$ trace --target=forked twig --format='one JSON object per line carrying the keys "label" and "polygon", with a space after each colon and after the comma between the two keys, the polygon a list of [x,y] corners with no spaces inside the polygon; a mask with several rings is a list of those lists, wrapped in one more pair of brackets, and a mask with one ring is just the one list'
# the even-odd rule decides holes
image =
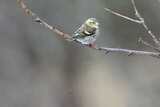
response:
{"label": "forked twig", "polygon": [[[147,32],[152,39],[156,45],[156,46],[160,47],[160,42],[152,32],[147,25],[144,20],[144,19],[140,14],[137,8],[134,0],[131,0],[132,5],[134,9],[135,15],[138,19],[139,20],[135,19],[129,17],[116,12],[108,8],[104,8],[106,11],[110,13],[123,18],[132,22],[140,24],[144,27]],[[156,48],[159,50],[160,52],[160,49]]]}
{"label": "forked twig", "polygon": [[[141,23],[142,25],[150,36],[153,40],[155,44],[159,47],[160,47],[160,42],[152,32],[147,25],[144,20],[144,19],[140,14],[137,8],[134,0],[131,0],[135,13],[136,17],[143,22]],[[159,51],[160,51],[160,50],[159,49]]]}
{"label": "forked twig", "polygon": [[[72,36],[68,34],[61,31],[55,27],[52,26],[48,24],[44,21],[37,15],[34,13],[28,8],[27,7],[24,2],[23,0],[17,0],[18,3],[23,10],[24,10],[25,14],[32,17],[34,21],[42,25],[58,35],[59,36],[60,36],[66,40],[71,41],[76,42],[78,41],[75,40],[73,41],[73,40]],[[85,45],[85,46],[96,50],[105,52],[106,53],[126,53],[128,55],[146,55],[158,58],[160,58],[160,53],[156,52],[149,52],[143,51],[131,50],[127,49],[113,48],[101,47],[95,46]],[[81,46],[82,44],[78,42]],[[137,22],[138,24],[138,21]]]}

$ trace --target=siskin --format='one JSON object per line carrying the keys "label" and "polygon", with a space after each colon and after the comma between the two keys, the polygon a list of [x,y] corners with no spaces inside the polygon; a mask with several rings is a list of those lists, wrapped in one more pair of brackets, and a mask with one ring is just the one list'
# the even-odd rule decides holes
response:
{"label": "siskin", "polygon": [[86,20],[76,32],[74,32],[73,39],[79,42],[84,45],[90,45],[94,44],[99,33],[99,24],[96,18],[90,18]]}

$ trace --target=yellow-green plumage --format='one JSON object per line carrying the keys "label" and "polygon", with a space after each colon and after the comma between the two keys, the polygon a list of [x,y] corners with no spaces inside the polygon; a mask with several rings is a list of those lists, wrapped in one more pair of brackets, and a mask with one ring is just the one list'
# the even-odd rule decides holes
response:
{"label": "yellow-green plumage", "polygon": [[90,43],[95,42],[96,38],[98,35],[99,29],[99,25],[98,21],[94,18],[90,18],[88,19],[83,23],[85,24],[82,24],[80,28],[74,33],[73,38],[75,38],[75,39],[83,44],[92,44]]}

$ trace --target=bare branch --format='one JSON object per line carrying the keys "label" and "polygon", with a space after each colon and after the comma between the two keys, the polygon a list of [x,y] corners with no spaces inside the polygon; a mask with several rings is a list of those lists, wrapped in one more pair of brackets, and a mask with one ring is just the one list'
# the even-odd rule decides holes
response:
{"label": "bare branch", "polygon": [[44,21],[41,19],[40,18],[39,16],[38,16],[28,8],[27,7],[24,2],[23,0],[17,0],[17,1],[20,6],[24,11],[27,16],[31,16],[35,22],[36,22],[42,25],[55,33],[60,36],[67,40],[68,40],[72,39],[70,35],[65,33],[64,33],[55,27],[52,26],[48,24]]}
{"label": "bare branch", "polygon": [[[32,17],[34,21],[42,25],[51,31],[57,34],[57,35],[70,42],[74,42],[79,43],[79,44],[84,46],[87,47],[100,51],[102,51],[106,53],[111,53],[109,52],[116,53],[126,53],[128,56],[133,55],[146,55],[158,58],[160,58],[160,53],[148,52],[144,51],[130,50],[126,49],[112,48],[101,47],[90,45],[84,45],[77,41],[73,39],[71,35],[68,34],[61,31],[55,27],[52,26],[46,23],[46,22],[39,18],[39,16],[38,16],[34,13],[28,8],[27,7],[24,2],[23,0],[17,0],[18,3],[23,10],[24,10],[25,14]],[[127,18],[125,19],[129,19],[129,20],[131,19]]]}
{"label": "bare branch", "polygon": [[160,58],[160,53],[151,52],[141,51],[133,50],[125,49],[115,48],[111,48],[101,47],[96,49],[100,50],[104,50],[103,51],[108,53],[112,52],[113,54],[113,52],[116,53],[126,53],[128,56],[133,55],[146,55],[158,58]]}
{"label": "bare branch", "polygon": [[141,23],[142,25],[146,30],[153,40],[158,47],[160,47],[160,42],[152,32],[147,25],[144,20],[144,19],[140,14],[137,8],[134,0],[131,0],[135,13],[136,17],[143,23]]}

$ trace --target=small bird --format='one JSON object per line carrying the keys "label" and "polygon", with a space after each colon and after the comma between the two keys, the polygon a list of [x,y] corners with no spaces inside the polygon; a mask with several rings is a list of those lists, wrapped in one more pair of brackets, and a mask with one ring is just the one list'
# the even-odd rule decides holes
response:
{"label": "small bird", "polygon": [[98,35],[99,35],[99,24],[96,18],[90,18],[88,19],[82,24],[78,30],[74,32],[73,37],[73,39],[79,42],[83,45],[92,45],[94,44],[96,40]]}

